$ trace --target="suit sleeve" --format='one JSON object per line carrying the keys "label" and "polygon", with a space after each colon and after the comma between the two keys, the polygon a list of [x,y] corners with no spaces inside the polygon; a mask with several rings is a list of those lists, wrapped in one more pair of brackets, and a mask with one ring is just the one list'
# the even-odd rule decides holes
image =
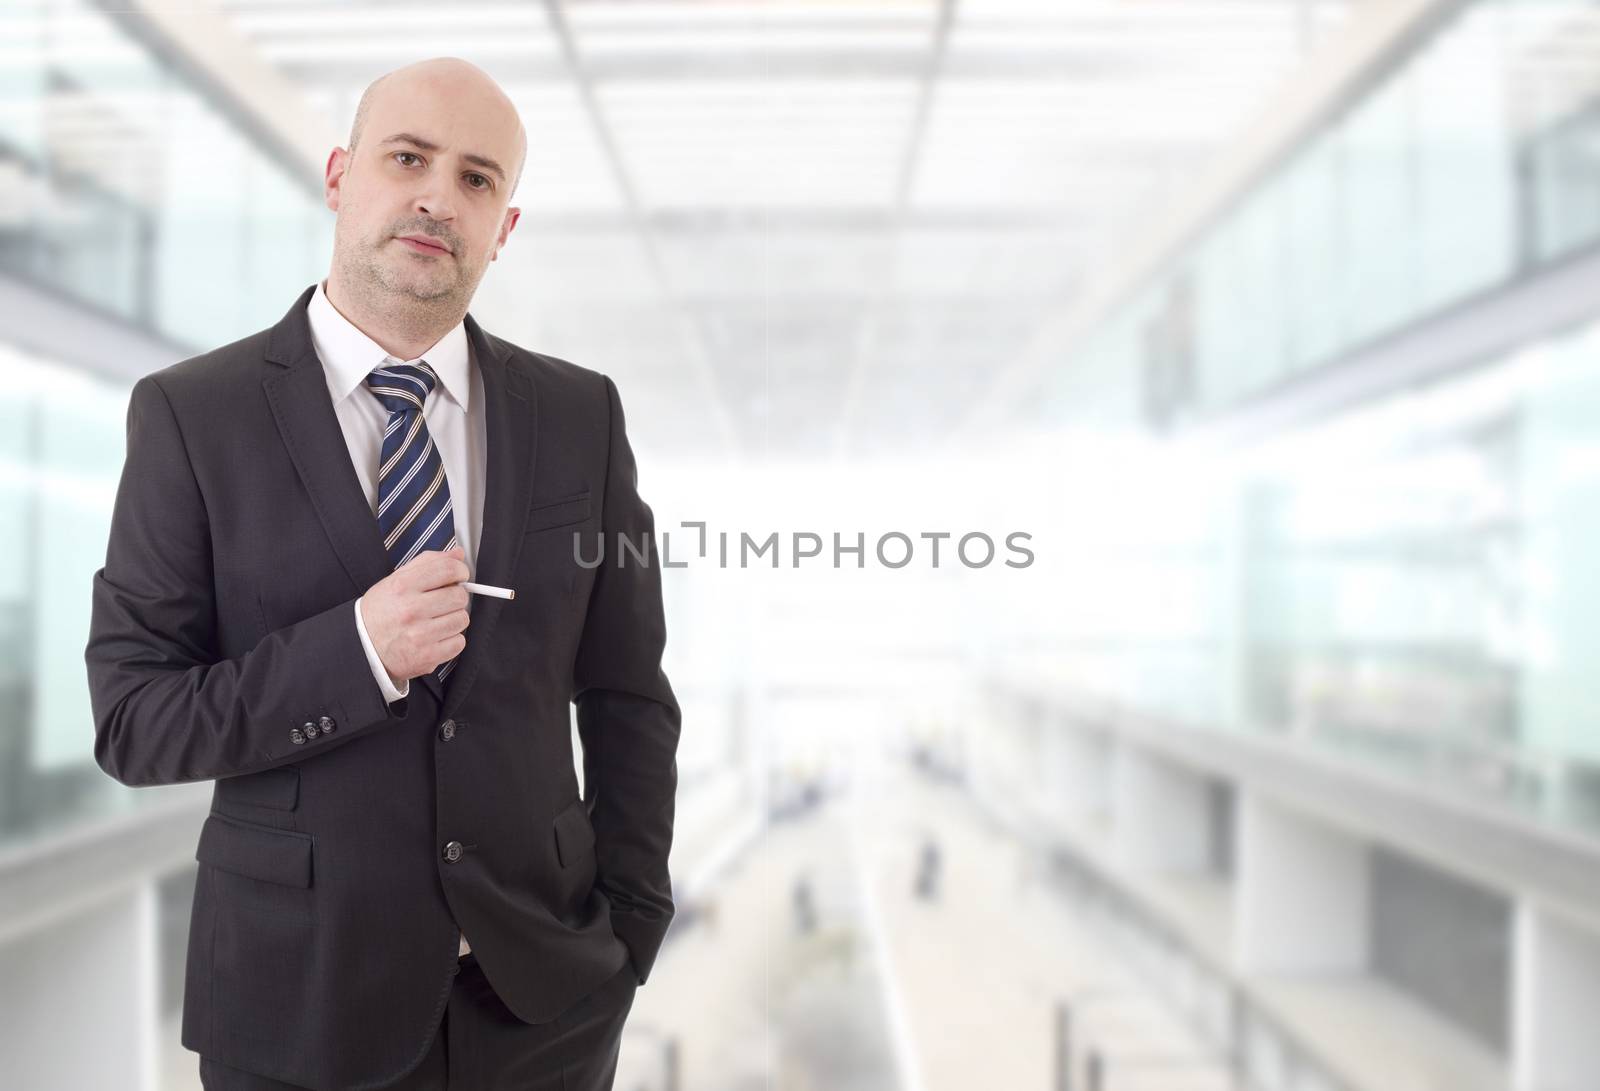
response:
{"label": "suit sleeve", "polygon": [[[635,460],[625,432],[623,411],[614,382],[605,376],[610,418],[610,436],[602,515],[604,563],[597,567],[574,669],[573,693],[583,750],[585,797],[596,834],[597,886],[610,898],[612,930],[628,947],[639,985],[645,983],[674,913],[668,859],[672,840],[677,776],[676,758],[681,712],[661,664],[665,631],[659,559],[654,540],[653,513],[638,493]],[[619,545],[626,536],[647,564]]]}
{"label": "suit sleeve", "polygon": [[[243,656],[224,660],[217,653],[216,609],[210,527],[205,503],[170,402],[154,376],[145,376],[132,387],[127,415],[125,460],[115,498],[105,564],[93,576],[90,630],[85,653],[98,765],[116,780],[131,786],[161,785],[239,775],[306,758],[345,742],[389,714],[366,660],[349,600],[269,634]],[[336,729],[295,744],[293,734],[305,722],[318,722],[330,717]]]}

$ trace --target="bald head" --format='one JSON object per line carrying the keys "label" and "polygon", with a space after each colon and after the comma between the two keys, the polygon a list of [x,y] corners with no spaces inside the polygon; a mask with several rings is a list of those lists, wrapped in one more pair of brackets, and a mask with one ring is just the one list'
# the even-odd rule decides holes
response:
{"label": "bald head", "polygon": [[511,173],[507,191],[508,197],[516,192],[525,164],[527,148],[526,132],[514,105],[494,80],[474,64],[457,57],[437,57],[412,63],[380,76],[366,87],[358,103],[349,136],[348,151],[355,155],[377,103],[394,94],[402,99],[409,95],[432,94],[441,96],[464,110],[489,109],[487,116],[514,125],[515,166]]}
{"label": "bald head", "polygon": [[397,68],[376,80],[362,93],[347,147],[331,151],[324,176],[326,202],[336,213],[333,264],[327,287],[330,301],[389,351],[407,360],[461,320],[488,265],[498,257],[521,213],[510,202],[525,165],[527,138],[514,104],[485,72],[460,58],[438,57]]}

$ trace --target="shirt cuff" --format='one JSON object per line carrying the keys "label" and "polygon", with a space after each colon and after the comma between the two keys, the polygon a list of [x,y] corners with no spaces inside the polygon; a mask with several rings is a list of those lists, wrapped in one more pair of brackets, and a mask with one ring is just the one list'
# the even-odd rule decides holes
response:
{"label": "shirt cuff", "polygon": [[404,688],[397,688],[372,643],[365,627],[358,597],[355,604],[356,623],[360,640],[373,675],[383,693],[386,702],[392,703],[408,696],[410,679],[405,680],[403,684]]}

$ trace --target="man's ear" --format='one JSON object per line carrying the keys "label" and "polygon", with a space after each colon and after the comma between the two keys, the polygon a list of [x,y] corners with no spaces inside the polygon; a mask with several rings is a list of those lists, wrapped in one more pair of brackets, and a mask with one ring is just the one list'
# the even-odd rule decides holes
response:
{"label": "man's ear", "polygon": [[329,209],[337,212],[339,207],[340,184],[349,164],[349,156],[344,148],[336,146],[331,152],[325,166],[325,204]]}
{"label": "man's ear", "polygon": [[491,257],[491,261],[497,260],[499,251],[504,245],[520,217],[520,208],[512,207],[507,209],[507,215],[497,242],[494,254]]}

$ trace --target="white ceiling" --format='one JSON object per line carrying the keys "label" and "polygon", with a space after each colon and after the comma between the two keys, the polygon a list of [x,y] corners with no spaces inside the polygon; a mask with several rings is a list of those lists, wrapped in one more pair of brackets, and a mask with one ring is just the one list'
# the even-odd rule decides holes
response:
{"label": "white ceiling", "polygon": [[472,308],[488,327],[521,343],[613,374],[627,403],[650,406],[635,427],[651,446],[706,454],[837,456],[938,445],[1046,315],[1067,305],[1130,230],[1205,165],[1345,19],[1348,0],[846,0],[764,3],[681,0],[433,3],[218,0],[229,21],[343,133],[362,89],[381,73],[425,56],[460,55],[493,74],[517,104],[531,139],[527,169],[515,200],[524,217]]}

